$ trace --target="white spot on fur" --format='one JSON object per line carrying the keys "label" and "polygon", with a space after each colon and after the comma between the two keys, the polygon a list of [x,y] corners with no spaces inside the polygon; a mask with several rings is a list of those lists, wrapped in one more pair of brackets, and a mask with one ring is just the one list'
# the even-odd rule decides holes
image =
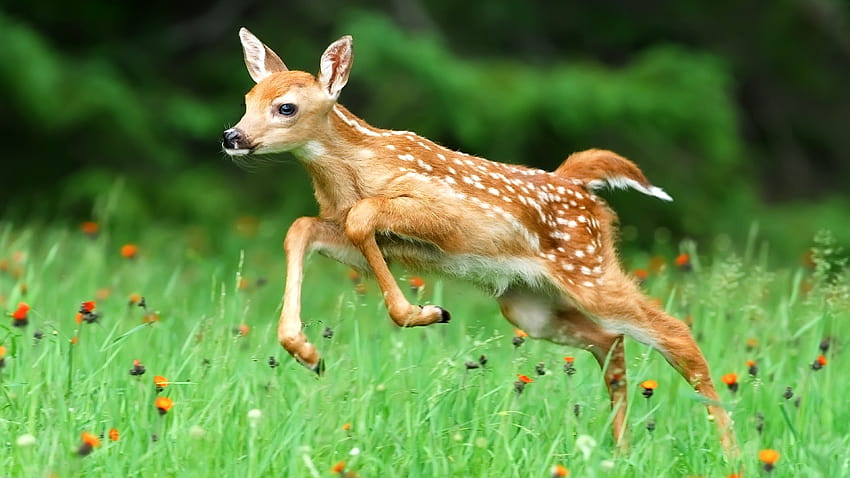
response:
{"label": "white spot on fur", "polygon": [[338,105],[334,105],[333,109],[335,113],[344,123],[353,128],[360,133],[369,136],[381,136],[381,134],[375,131],[370,130],[359,123],[355,119],[347,117],[341,110]]}

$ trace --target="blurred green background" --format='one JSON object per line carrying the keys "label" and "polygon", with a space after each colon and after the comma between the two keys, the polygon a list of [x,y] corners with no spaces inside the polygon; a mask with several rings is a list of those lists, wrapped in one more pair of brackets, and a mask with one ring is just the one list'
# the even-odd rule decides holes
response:
{"label": "blurred green background", "polygon": [[839,0],[780,0],[772,2],[700,2],[607,0],[596,2],[476,2],[396,0],[386,2],[294,1],[142,2],[88,2],[73,4],[51,1],[7,2],[0,8],[0,136],[4,145],[0,212],[6,220],[78,223],[98,216],[105,200],[118,215],[110,219],[139,230],[154,222],[183,228],[195,223],[214,231],[247,216],[280,219],[281,238],[290,219],[317,212],[306,173],[289,155],[249,172],[232,164],[220,151],[220,132],[240,119],[243,94],[253,85],[243,65],[237,29],[245,25],[278,52],[290,68],[316,72],[323,48],[344,33],[355,36],[355,68],[340,101],[375,126],[413,130],[446,146],[491,159],[553,169],[571,152],[592,147],[610,148],[636,161],[653,181],[676,199],[671,205],[631,192],[604,193],[621,216],[626,248],[649,248],[688,237],[704,243],[740,244],[758,226],[759,236],[769,241],[774,260],[796,264],[818,229],[831,229],[842,244],[850,243],[847,188],[850,183],[850,2]]}

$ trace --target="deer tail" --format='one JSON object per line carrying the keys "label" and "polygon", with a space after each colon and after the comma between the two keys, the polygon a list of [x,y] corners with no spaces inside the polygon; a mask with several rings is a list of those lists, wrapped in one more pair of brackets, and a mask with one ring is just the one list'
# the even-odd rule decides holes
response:
{"label": "deer tail", "polygon": [[605,186],[616,189],[626,189],[631,188],[651,196],[667,201],[673,201],[672,197],[659,187],[652,185],[638,167],[631,161],[611,151],[596,149],[591,149],[571,154],[555,171],[554,174],[581,184],[589,190],[594,191]]}

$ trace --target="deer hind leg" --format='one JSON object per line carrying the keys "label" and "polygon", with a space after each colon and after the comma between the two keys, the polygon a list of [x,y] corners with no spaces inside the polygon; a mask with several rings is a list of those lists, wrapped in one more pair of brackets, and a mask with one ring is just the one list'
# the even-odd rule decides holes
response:
{"label": "deer hind leg", "polygon": [[707,400],[706,405],[709,413],[714,419],[721,435],[721,442],[728,455],[735,456],[737,452],[731,421],[726,411],[719,403],[719,398],[711,378],[708,364],[687,325],[681,321],[667,314],[641,293],[633,282],[623,275],[608,274],[603,286],[597,286],[593,292],[586,290],[576,290],[574,296],[580,301],[579,305],[591,315],[597,318],[605,327],[620,331],[658,350],[671,365]]}
{"label": "deer hind leg", "polygon": [[[372,271],[383,293],[387,309],[392,320],[398,325],[404,327],[424,326],[440,322],[444,323],[450,320],[450,313],[439,306],[431,305],[420,306],[410,304],[396,282],[376,241],[376,231],[395,231],[393,221],[402,218],[407,225],[424,223],[428,220],[416,213],[423,208],[414,205],[406,208],[401,199],[367,198],[359,202],[350,210],[346,219],[345,231],[347,236],[363,255]],[[423,224],[423,228],[429,227]]]}
{"label": "deer hind leg", "polygon": [[335,249],[353,249],[352,245],[346,238],[337,225],[312,217],[303,217],[296,220],[288,230],[284,243],[284,248],[287,258],[287,276],[282,310],[278,327],[278,340],[289,353],[301,363],[317,373],[323,372],[323,363],[315,347],[302,331],[302,323],[300,314],[304,256],[310,249],[323,246]]}
{"label": "deer hind leg", "polygon": [[622,448],[627,447],[625,419],[627,412],[627,398],[626,365],[622,334],[604,328],[565,300],[549,297],[546,293],[528,290],[511,289],[499,298],[502,313],[509,321],[535,338],[543,338],[556,343],[584,349],[592,353],[602,369],[614,413],[612,429],[615,442]]}

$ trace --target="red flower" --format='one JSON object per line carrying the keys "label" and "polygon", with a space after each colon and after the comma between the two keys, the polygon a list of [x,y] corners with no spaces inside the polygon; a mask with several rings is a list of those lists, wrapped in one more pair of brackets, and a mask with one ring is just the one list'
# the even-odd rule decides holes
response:
{"label": "red flower", "polygon": [[20,302],[17,308],[11,315],[13,319],[12,325],[16,327],[23,327],[28,325],[28,313],[30,309],[29,305],[23,302]]}
{"label": "red flower", "polygon": [[345,468],[345,461],[338,461],[331,469],[332,473],[337,473],[342,474]]}
{"label": "red flower", "polygon": [[108,433],[108,436],[111,441],[118,441],[120,437],[120,433],[117,429],[113,427],[112,429],[111,427]]}
{"label": "red flower", "polygon": [[20,320],[26,320],[29,309],[30,311],[30,306],[24,302],[20,302],[16,310],[12,315],[13,319]]}
{"label": "red flower", "polygon": [[733,373],[729,373],[722,376],[722,380],[728,387],[731,392],[734,393],[737,391],[739,386],[738,382],[738,378],[737,374]]}
{"label": "red flower", "polygon": [[827,360],[824,355],[819,355],[816,359],[812,364],[812,369],[814,370],[818,370],[822,368],[827,365]]}
{"label": "red flower", "polygon": [[424,287],[425,283],[425,281],[420,277],[416,276],[409,278],[409,284],[411,288],[415,291],[417,291]]}
{"label": "red flower", "polygon": [[518,380],[526,384],[534,382],[532,381],[534,380],[525,375],[520,374],[519,376],[518,374]]}
{"label": "red flower", "polygon": [[122,246],[120,250],[121,256],[127,259],[131,259],[136,257],[138,253],[138,246],[131,243],[129,243]]}
{"label": "red flower", "polygon": [[675,262],[676,266],[682,269],[686,269],[690,268],[691,264],[689,254],[685,253],[682,253],[676,257]]}
{"label": "red flower", "polygon": [[82,303],[80,308],[80,312],[85,312],[90,313],[96,308],[96,304],[95,301],[86,301]]}
{"label": "red flower", "polygon": [[80,230],[85,234],[91,236],[96,236],[99,231],[99,223],[92,221],[84,221],[80,226]]}

